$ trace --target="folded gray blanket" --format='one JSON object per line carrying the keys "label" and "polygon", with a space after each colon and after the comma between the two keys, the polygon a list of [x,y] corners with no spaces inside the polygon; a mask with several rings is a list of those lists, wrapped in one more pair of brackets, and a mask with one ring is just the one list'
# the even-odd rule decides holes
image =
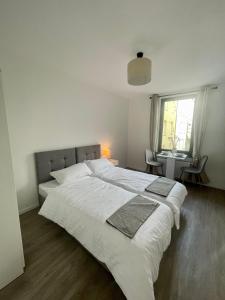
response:
{"label": "folded gray blanket", "polygon": [[125,235],[130,238],[133,238],[136,233],[140,227],[148,218],[154,211],[159,205],[158,203],[151,200],[138,195],[129,201],[124,205],[117,210],[117,211],[106,220],[107,223],[111,225],[117,229]]}
{"label": "folded gray blanket", "polygon": [[162,196],[167,197],[169,193],[173,187],[176,183],[176,181],[169,179],[165,177],[159,177],[151,183],[145,190],[145,191],[157,194]]}

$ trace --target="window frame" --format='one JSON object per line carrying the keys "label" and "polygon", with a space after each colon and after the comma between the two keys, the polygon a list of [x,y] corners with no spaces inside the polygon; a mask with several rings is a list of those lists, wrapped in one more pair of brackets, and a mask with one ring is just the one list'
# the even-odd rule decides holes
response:
{"label": "window frame", "polygon": [[[194,104],[193,117],[194,115],[195,108],[196,102],[197,94],[193,93],[190,94],[180,95],[181,96],[177,95],[175,97],[171,96],[166,97],[162,97],[160,98],[161,102],[160,111],[160,116],[159,133],[158,146],[159,152],[164,151],[171,151],[171,149],[164,149],[161,147],[162,145],[163,132],[163,128],[164,112],[165,102],[174,101],[180,101],[194,98]],[[175,150],[179,153],[183,153],[186,154],[191,157],[192,156],[193,146],[193,119],[192,121],[192,125],[191,136],[190,147],[188,151],[180,150]]]}

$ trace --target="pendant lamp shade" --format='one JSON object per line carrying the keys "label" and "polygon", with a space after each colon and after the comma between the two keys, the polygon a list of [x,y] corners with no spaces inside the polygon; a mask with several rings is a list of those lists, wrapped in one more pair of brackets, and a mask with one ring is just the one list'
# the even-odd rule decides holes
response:
{"label": "pendant lamp shade", "polygon": [[127,71],[128,75],[128,83],[131,85],[139,86],[140,85],[144,85],[150,82],[151,80],[151,60],[147,58],[143,57],[143,53],[142,52],[138,52],[137,54],[137,58],[136,58],[132,60],[128,63]]}

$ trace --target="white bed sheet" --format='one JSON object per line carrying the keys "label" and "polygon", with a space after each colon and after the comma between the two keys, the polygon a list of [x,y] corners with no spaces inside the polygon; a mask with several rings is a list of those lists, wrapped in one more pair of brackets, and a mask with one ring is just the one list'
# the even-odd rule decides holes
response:
{"label": "white bed sheet", "polygon": [[44,183],[39,184],[38,188],[39,190],[39,194],[44,198],[46,198],[49,192],[53,190],[54,189],[59,186],[59,185],[56,180],[52,180]]}
{"label": "white bed sheet", "polygon": [[[155,180],[158,176],[135,171],[113,166],[108,167],[102,170],[95,171],[95,175],[101,179],[113,184],[117,185],[128,190],[129,191],[140,194],[145,195],[151,198],[151,195],[147,192],[145,190],[146,187]],[[170,192],[167,198],[163,199],[163,197],[155,196],[158,200],[158,201],[162,202],[167,205],[172,209],[174,216],[175,224],[178,230],[180,226],[180,210],[185,198],[187,194],[186,187],[182,184],[176,181],[176,183]]]}
{"label": "white bed sheet", "polygon": [[160,261],[164,252],[170,243],[171,233],[171,228],[173,225],[173,216],[171,210],[165,205],[161,204],[140,228],[133,239],[130,239],[114,228],[106,223],[106,219],[110,216],[120,207],[135,196],[135,194],[103,181],[95,177],[89,176],[74,183],[62,185],[56,188],[49,193],[39,213],[63,227],[72,235],[89,251],[100,261],[105,263],[125,295],[130,300],[154,300],[153,282],[157,279]]}

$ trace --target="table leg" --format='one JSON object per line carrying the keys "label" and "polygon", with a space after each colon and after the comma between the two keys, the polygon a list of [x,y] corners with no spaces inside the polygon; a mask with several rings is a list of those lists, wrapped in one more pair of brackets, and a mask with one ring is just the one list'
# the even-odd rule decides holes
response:
{"label": "table leg", "polygon": [[175,158],[171,157],[168,157],[166,163],[166,176],[167,178],[174,179],[175,167],[175,162],[176,162]]}

